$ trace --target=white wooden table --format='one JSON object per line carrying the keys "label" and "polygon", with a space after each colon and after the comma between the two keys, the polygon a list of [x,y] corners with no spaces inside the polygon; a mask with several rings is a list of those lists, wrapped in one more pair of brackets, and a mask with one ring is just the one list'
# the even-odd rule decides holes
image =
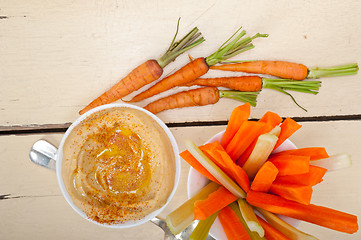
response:
{"label": "white wooden table", "polygon": [[[177,19],[181,17],[180,35],[184,34],[197,25],[208,41],[188,53],[195,57],[206,56],[216,50],[223,41],[241,25],[251,35],[257,32],[270,34],[269,38],[255,40],[256,48],[239,56],[238,59],[276,59],[300,62],[310,67],[335,65],[356,62],[361,63],[361,2],[356,0],[346,1],[285,1],[236,1],[148,1],[134,0],[90,1],[58,0],[48,1],[0,0],[0,160],[2,164],[0,171],[0,239],[92,239],[100,237],[106,239],[163,239],[162,230],[150,223],[124,230],[117,230],[99,227],[84,220],[70,208],[60,193],[54,173],[31,163],[28,156],[30,148],[37,139],[45,139],[58,146],[64,130],[77,118],[79,110],[95,97],[107,89],[133,68],[147,59],[160,57],[172,39]],[[291,139],[298,147],[323,146],[331,153],[349,152],[354,160],[351,168],[327,174],[324,181],[315,188],[312,202],[361,216],[361,163],[359,159],[361,155],[361,74],[353,76],[324,79],[319,95],[293,94],[301,105],[308,109],[308,113],[297,107],[289,98],[271,90],[263,90],[259,96],[257,107],[252,109],[251,118],[258,119],[267,111],[273,111],[284,117],[293,117],[304,126]],[[169,125],[179,145],[180,151],[184,150],[183,140],[188,137],[200,145],[214,134],[224,129],[232,109],[241,103],[232,100],[221,99],[219,103],[209,106],[166,111],[157,115]],[[302,222],[299,228],[322,239],[361,239],[361,233],[348,235]],[[186,185],[189,166],[182,161],[182,173],[180,185],[174,198],[162,215],[166,214],[186,200]],[[165,74],[169,74],[189,60],[183,55],[165,69]],[[218,76],[216,72],[210,71],[206,76]],[[145,101],[136,105],[144,106]]]}

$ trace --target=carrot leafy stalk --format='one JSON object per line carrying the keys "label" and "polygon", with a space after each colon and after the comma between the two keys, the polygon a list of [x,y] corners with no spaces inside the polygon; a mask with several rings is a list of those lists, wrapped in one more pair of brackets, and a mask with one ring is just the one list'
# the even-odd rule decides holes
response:
{"label": "carrot leafy stalk", "polygon": [[221,141],[221,145],[225,148],[231,140],[236,133],[239,128],[242,124],[243,122],[248,120],[250,113],[250,104],[246,103],[246,104],[241,105],[233,109],[224,134]]}
{"label": "carrot leafy stalk", "polygon": [[111,88],[107,91],[94,100],[79,112],[80,115],[95,107],[106,104],[111,103],[123,97],[160,78],[163,73],[163,68],[176,59],[179,55],[192,48],[200,44],[205,41],[205,40],[198,31],[197,27],[194,28],[186,35],[179,41],[175,42],[176,37],[178,33],[179,25],[179,20],[178,20],[176,33],[169,47],[163,56],[156,60],[152,59],[147,61],[140,65],[130,72],[127,76],[122,79]]}
{"label": "carrot leafy stalk", "polygon": [[203,220],[200,220],[195,228],[189,238],[189,240],[205,240],[207,237],[209,233],[209,231],[216,218],[218,214],[218,212],[215,213]]}
{"label": "carrot leafy stalk", "polygon": [[198,200],[202,200],[207,198],[209,194],[210,194],[215,191],[221,186],[213,182],[212,182],[202,189],[195,195],[182,204],[182,205],[172,212],[166,217],[166,221],[167,225],[173,234],[176,235],[188,227],[194,220],[194,203]]}
{"label": "carrot leafy stalk", "polygon": [[288,200],[278,196],[270,194],[252,191],[247,192],[247,202],[252,205],[263,209],[276,214],[279,214],[294,218],[312,223],[341,232],[350,233],[350,234],[356,232],[358,229],[357,216],[332,209],[312,204],[307,205]]}
{"label": "carrot leafy stalk", "polygon": [[229,98],[248,103],[252,106],[255,106],[258,92],[246,92],[223,90],[219,90],[215,87],[202,87],[204,88],[191,89],[191,90],[179,92],[159,99],[150,103],[144,107],[147,110],[155,114],[156,114],[162,111],[171,109],[189,107],[199,106],[203,106],[217,103],[221,97]]}
{"label": "carrot leafy stalk", "polygon": [[214,163],[190,140],[186,140],[185,143],[186,148],[212,175],[226,188],[231,192],[238,198],[245,198],[246,194],[229,176],[225,173]]}
{"label": "carrot leafy stalk", "polygon": [[197,200],[194,204],[194,218],[197,220],[204,220],[206,219],[213,214],[217,212],[226,206],[227,206],[231,203],[237,200],[237,197],[235,196],[225,188],[221,186],[214,192],[209,195],[207,199],[201,200]]}
{"label": "carrot leafy stalk", "polygon": [[276,215],[272,213],[260,208],[256,208],[258,212],[262,215],[271,226],[276,229],[284,235],[290,239],[295,240],[317,240],[317,238],[313,236],[303,232],[292,226],[280,218]]}
{"label": "carrot leafy stalk", "polygon": [[253,48],[252,40],[259,37],[266,37],[269,35],[263,34],[257,34],[252,37],[248,37],[242,38],[246,33],[245,31],[238,32],[242,29],[240,28],[215,52],[209,56],[205,58],[201,57],[194,60],[184,66],[178,70],[174,73],[163,79],[144,92],[140,93],[130,100],[130,102],[137,102],[153,96],[177,86],[182,86],[194,80],[208,72],[210,66],[227,59],[232,57],[242,52],[249,50]]}
{"label": "carrot leafy stalk", "polygon": [[244,219],[247,225],[252,232],[256,232],[260,237],[264,237],[264,230],[258,220],[256,216],[253,208],[247,203],[245,199],[239,199],[238,202],[239,208]]}
{"label": "carrot leafy stalk", "polygon": [[275,61],[258,60],[254,61],[231,61],[237,63],[229,64],[225,64],[218,66],[214,66],[210,68],[214,69],[228,71],[245,72],[250,73],[265,74],[283,78],[299,80],[303,80],[307,78],[314,78],[329,77],[350,75],[357,74],[358,70],[358,66],[357,63],[349,64],[338,66],[326,68],[307,68],[305,65],[291,62],[281,61]]}
{"label": "carrot leafy stalk", "polygon": [[252,240],[245,227],[237,215],[232,209],[231,207],[227,206],[220,211],[218,216],[222,226],[226,234],[228,240]]}

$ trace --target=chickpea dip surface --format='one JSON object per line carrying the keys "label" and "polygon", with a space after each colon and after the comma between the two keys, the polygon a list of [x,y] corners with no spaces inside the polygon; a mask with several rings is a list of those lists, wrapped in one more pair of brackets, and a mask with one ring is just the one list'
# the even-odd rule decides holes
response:
{"label": "chickpea dip surface", "polygon": [[155,120],[140,110],[123,107],[117,107],[100,111],[92,114],[75,127],[66,140],[63,149],[63,156],[62,175],[65,186],[75,205],[85,212],[88,218],[100,223],[111,224],[121,223],[132,220],[139,220],[154,211],[162,207],[166,202],[173,188],[175,179],[175,161],[172,146],[169,139],[164,131]]}

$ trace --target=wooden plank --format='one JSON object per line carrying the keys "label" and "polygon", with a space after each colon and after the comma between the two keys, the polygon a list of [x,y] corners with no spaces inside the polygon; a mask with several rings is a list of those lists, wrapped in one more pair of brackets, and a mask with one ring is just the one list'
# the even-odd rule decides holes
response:
{"label": "wooden plank", "polygon": [[[116,82],[133,68],[149,58],[158,58],[167,47],[174,33],[177,18],[182,17],[180,31],[181,36],[195,26],[199,27],[207,40],[204,44],[188,52],[195,57],[209,55],[233,32],[241,25],[251,34],[258,32],[271,34],[268,39],[259,39],[255,41],[256,48],[239,56],[238,59],[279,59],[300,62],[310,67],[319,66],[330,66],[353,62],[361,62],[361,26],[361,2],[356,0],[346,2],[335,0],[325,2],[300,0],[290,3],[285,0],[276,1],[271,3],[267,1],[243,1],[231,0],[226,3],[206,0],[194,1],[155,1],[145,2],[140,0],[104,1],[73,1],[69,0],[39,1],[20,1],[2,0],[0,15],[1,40],[0,49],[0,126],[27,126],[35,124],[65,124],[75,120],[81,108]],[[258,118],[267,110],[275,111],[284,116],[310,117],[317,116],[360,114],[361,99],[357,97],[361,94],[360,75],[325,80],[318,96],[308,96],[295,93],[295,97],[308,112],[299,109],[289,98],[271,90],[265,90],[260,94],[257,107],[252,113],[252,117]],[[158,115],[166,122],[208,121],[212,120],[225,121],[233,108],[240,103],[233,100],[221,99],[217,105],[168,111]],[[188,61],[185,54],[165,69],[165,76],[174,71]],[[230,74],[211,71],[206,76],[217,76]],[[148,101],[137,104],[144,106]]]}
{"label": "wooden plank", "polygon": [[[96,236],[112,239],[162,239],[162,233],[159,228],[150,223],[135,228],[118,230],[103,228],[87,222],[77,215],[68,205],[59,190],[54,172],[35,165],[28,160],[28,151],[37,139],[45,139],[58,146],[63,134],[39,134],[37,135],[24,135],[0,136],[0,156],[2,163],[0,170],[0,208],[2,220],[0,226],[1,238],[8,239],[37,239],[41,238],[62,239],[79,239],[92,238]],[[361,125],[360,121],[335,122],[302,122],[303,127],[291,139],[298,147],[323,146],[332,154],[344,152],[350,153],[353,159],[353,167],[339,171],[328,173],[323,182],[316,187],[312,202],[361,216],[361,188],[358,184],[361,180],[360,170],[361,164],[357,157],[361,155],[359,140]],[[188,138],[200,145],[217,132],[224,130],[224,126],[213,126],[208,127],[193,127],[171,128],[179,145],[180,151],[184,150],[183,140]],[[360,233],[349,235],[344,234],[310,224],[302,223],[299,228],[322,239],[360,239]],[[182,203],[187,199],[186,188],[189,166],[182,160],[182,171],[180,184],[173,200],[161,215],[163,217]]]}

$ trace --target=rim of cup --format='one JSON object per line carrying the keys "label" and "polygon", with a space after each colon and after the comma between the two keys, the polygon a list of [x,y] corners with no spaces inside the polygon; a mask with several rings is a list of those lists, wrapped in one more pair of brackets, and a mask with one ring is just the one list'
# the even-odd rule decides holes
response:
{"label": "rim of cup", "polygon": [[[124,103],[111,103],[94,108],[85,113],[79,117],[72,123],[63,136],[58,149],[56,156],[56,173],[59,186],[62,193],[64,197],[70,206],[81,216],[85,219],[91,222],[104,227],[113,228],[127,228],[137,226],[147,222],[162,212],[169,203],[173,197],[176,191],[180,178],[180,173],[181,169],[180,162],[179,151],[177,143],[173,135],[165,123],[161,120],[155,115],[149,111],[135,105]],[[86,216],[85,212],[75,205],[66,188],[62,178],[62,152],[64,144],[71,131],[80,123],[94,113],[105,109],[114,108],[122,108],[120,107],[130,108],[138,110],[146,114],[154,120],[156,121],[159,126],[163,129],[167,136],[171,144],[173,150],[175,165],[175,175],[173,188],[164,205],[150,213],[141,219],[137,220],[133,220],[127,221],[123,223],[111,224],[105,224],[97,222],[91,219]]]}

